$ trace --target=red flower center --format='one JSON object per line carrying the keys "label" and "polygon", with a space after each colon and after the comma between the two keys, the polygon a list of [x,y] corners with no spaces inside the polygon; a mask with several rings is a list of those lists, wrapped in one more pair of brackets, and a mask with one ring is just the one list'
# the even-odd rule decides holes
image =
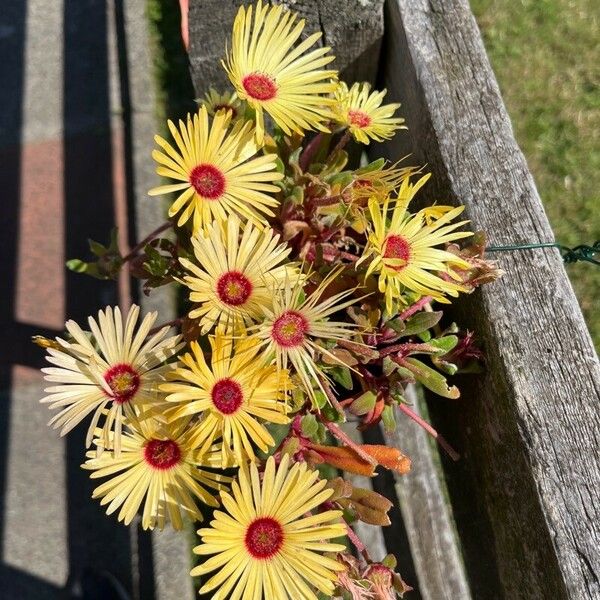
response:
{"label": "red flower center", "polygon": [[272,327],[271,336],[274,341],[280,346],[285,347],[292,347],[300,345],[304,342],[305,336],[309,329],[309,324],[306,318],[301,313],[290,310],[285,312],[275,320]]}
{"label": "red flower center", "polygon": [[239,306],[245,303],[251,295],[253,288],[252,283],[243,273],[235,271],[230,271],[220,276],[217,282],[216,287],[217,294],[220,300],[226,304],[232,306]]}
{"label": "red flower center", "polygon": [[348,119],[351,125],[360,128],[364,128],[370,125],[372,120],[368,114],[363,111],[359,110],[348,110]]}
{"label": "red flower center", "polygon": [[251,73],[243,78],[242,84],[247,94],[254,99],[264,101],[269,100],[275,97],[277,92],[277,86],[274,80],[269,76],[259,73]]}
{"label": "red flower center", "polygon": [[268,517],[263,517],[255,520],[250,524],[246,532],[245,539],[246,548],[252,557],[256,559],[267,559],[272,557],[277,554],[283,545],[284,537],[284,532],[282,527],[279,522],[272,518]]}
{"label": "red flower center", "polygon": [[134,397],[138,390],[140,385],[140,376],[129,364],[118,364],[111,367],[104,375],[105,380],[112,392],[111,397],[113,401],[119,404],[123,404],[129,401]]}
{"label": "red flower center", "polygon": [[148,441],[144,449],[144,458],[147,463],[154,468],[160,470],[166,470],[171,468],[180,462],[181,458],[181,450],[179,446],[175,441],[169,439],[165,440],[153,439]]}
{"label": "red flower center", "polygon": [[222,172],[217,168],[210,164],[199,164],[190,172],[189,181],[197,193],[204,198],[213,200],[219,198],[225,190],[226,184],[225,178]]}
{"label": "red flower center", "polygon": [[405,268],[407,265],[411,255],[411,250],[409,242],[402,236],[392,234],[386,238],[383,257],[391,259],[401,259],[405,264],[396,265],[392,268],[399,271]]}
{"label": "red flower center", "polygon": [[230,378],[223,378],[216,382],[213,387],[211,393],[212,402],[216,409],[223,414],[230,415],[236,412],[243,403],[243,393],[241,387],[237,382]]}

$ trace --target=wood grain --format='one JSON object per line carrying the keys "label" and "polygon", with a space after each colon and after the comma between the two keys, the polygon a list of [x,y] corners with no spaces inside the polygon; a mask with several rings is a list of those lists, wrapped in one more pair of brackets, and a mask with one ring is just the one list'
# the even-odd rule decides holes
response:
{"label": "wood grain", "polygon": [[[332,65],[341,72],[341,77],[348,81],[374,81],[378,71],[378,62],[384,29],[383,18],[383,0],[293,0],[286,2],[280,2],[307,20],[303,38],[319,30],[323,33],[320,44],[332,47],[337,60]],[[230,44],[232,25],[239,6],[250,4],[239,0],[190,0],[189,17],[190,43],[189,53],[192,78],[197,95],[202,97],[211,85],[223,90],[232,87],[220,62],[225,56],[226,39]]]}
{"label": "wood grain", "polygon": [[[464,454],[464,461],[446,468],[474,598],[598,598],[600,594],[600,479],[599,456],[600,432],[600,365],[558,251],[536,250],[497,256],[507,276],[457,303],[455,317],[479,335],[487,355],[487,374],[459,382],[463,389],[463,399],[455,403],[436,401],[439,425]],[[423,200],[464,203],[474,228],[487,230],[491,244],[552,241],[553,235],[527,165],[517,145],[473,16],[466,0],[392,0],[386,6],[386,34],[384,80],[409,126],[409,133],[400,133],[386,149],[391,160],[412,152],[411,163],[426,163],[434,175]]]}
{"label": "wood grain", "polygon": [[[600,432],[598,410],[600,367],[558,252],[538,250],[499,257],[507,277],[456,304],[455,317],[464,325],[476,330],[486,348],[487,374],[459,382],[464,392],[460,402],[433,402],[430,406],[445,435],[462,450],[464,460],[445,469],[474,598],[595,598],[600,594],[599,511],[600,471],[598,467]],[[399,133],[385,151],[392,160],[412,151],[411,163],[426,163],[435,174],[423,199],[465,203],[475,228],[486,229],[494,245],[554,239],[527,166],[516,142],[467,0],[390,0],[387,4],[383,84],[391,88],[391,100],[401,100],[410,131]],[[369,80],[378,72],[382,25],[380,0],[301,0],[287,4],[310,18],[306,32],[322,29],[324,43],[333,46],[343,78]],[[222,88],[228,83],[220,62],[239,1],[193,0],[190,4],[190,62],[198,96],[211,84]],[[422,531],[423,521],[414,517],[411,528]]]}
{"label": "wood grain", "polygon": [[[460,554],[460,545],[454,525],[452,509],[449,505],[440,463],[439,453],[434,441],[414,422],[397,409],[396,414],[397,430],[384,436],[388,445],[400,448],[412,459],[412,469],[407,475],[397,476],[395,488],[410,544],[411,551],[418,578],[420,595],[426,600],[470,600],[471,596]],[[420,415],[419,401],[414,386],[407,388],[406,397],[415,412]]]}

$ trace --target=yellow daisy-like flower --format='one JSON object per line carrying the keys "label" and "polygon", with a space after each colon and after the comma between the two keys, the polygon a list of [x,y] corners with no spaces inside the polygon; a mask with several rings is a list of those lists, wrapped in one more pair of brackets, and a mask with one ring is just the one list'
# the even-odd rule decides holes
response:
{"label": "yellow daisy-like flower", "polygon": [[381,167],[372,168],[372,165],[358,169],[353,174],[353,180],[350,186],[350,196],[352,200],[358,202],[375,197],[382,199],[391,194],[398,189],[404,180],[411,175],[415,173],[415,167],[398,167],[398,162],[389,166],[384,166],[384,160],[376,161]]}
{"label": "yellow daisy-like flower", "polygon": [[289,283],[299,281],[299,269],[292,264],[281,264],[288,257],[290,250],[286,245],[278,243],[281,236],[274,234],[272,230],[259,228],[249,222],[242,226],[239,219],[233,215],[225,224],[214,222],[207,228],[206,234],[192,237],[196,263],[183,258],[179,261],[190,274],[184,277],[183,282],[190,290],[190,300],[199,305],[190,312],[190,318],[199,318],[203,335],[218,323],[231,333],[240,326],[262,318],[266,307],[271,305],[274,291]]}
{"label": "yellow daisy-like flower", "polygon": [[425,219],[426,224],[429,225],[433,224],[436,220],[440,218],[445,214],[449,212],[455,208],[455,207],[448,205],[439,205],[435,204],[428,207],[423,208],[421,211]]}
{"label": "yellow daisy-like flower", "polygon": [[[430,224],[426,224],[426,217],[431,216],[431,212],[421,211],[413,215],[407,212],[407,206],[417,192],[431,176],[426,174],[413,185],[408,179],[403,182],[396,200],[385,199],[382,205],[378,199],[369,200],[369,210],[373,225],[364,253],[356,265],[370,259],[366,276],[375,273],[379,274],[379,291],[385,294],[386,312],[393,316],[400,304],[406,304],[403,294],[407,289],[423,296],[432,296],[435,300],[448,303],[445,294],[455,297],[468,289],[452,280],[461,280],[451,267],[468,269],[470,264],[453,254],[435,246],[471,236],[473,232],[460,232],[454,231],[469,221],[462,221],[448,224],[462,212],[464,207],[458,207],[446,212]],[[387,219],[389,208],[393,210],[391,220]]]}
{"label": "yellow daisy-like flower", "polygon": [[365,212],[369,198],[377,198],[382,199],[390,195],[400,186],[402,182],[415,171],[414,167],[408,167],[398,168],[397,163],[387,167],[382,166],[385,161],[381,160],[381,167],[373,169],[372,165],[356,170],[353,174],[353,180],[345,191],[344,197],[349,199],[348,207],[349,217],[352,223],[352,227],[359,233],[364,233],[370,223]]}
{"label": "yellow daisy-like flower", "polygon": [[371,139],[379,142],[391,138],[397,129],[407,129],[403,125],[404,119],[392,116],[401,104],[381,105],[387,90],[370,93],[370,83],[355,83],[349,90],[345,82],[340,82],[335,92],[336,103],[334,108],[336,121],[343,125],[348,126],[350,132],[357,141],[364,144],[369,144]]}
{"label": "yellow daisy-like flower", "polygon": [[330,540],[346,535],[346,526],[341,519],[342,511],[332,510],[309,514],[331,496],[333,490],[325,489],[326,480],[319,480],[318,472],[307,468],[306,463],[296,463],[289,469],[289,458],[286,454],[277,468],[273,457],[268,458],[262,483],[256,465],[243,466],[232,486],[232,493],[221,493],[222,501],[227,512],[215,511],[211,527],[198,530],[202,543],[193,550],[198,555],[213,555],[190,572],[194,577],[218,570],[200,589],[200,594],[214,591],[212,600],[237,600],[243,599],[263,600],[317,600],[316,589],[328,596],[333,595],[338,573],[346,567],[323,553],[344,551],[345,546]]}
{"label": "yellow daisy-like flower", "polygon": [[236,93],[227,91],[223,93],[218,93],[212,86],[205,95],[204,99],[198,101],[206,107],[209,115],[214,116],[220,111],[231,112],[232,120],[234,120],[243,116],[243,105]]}
{"label": "yellow daisy-like flower", "polygon": [[169,327],[165,327],[153,335],[148,336],[157,317],[157,312],[146,315],[135,333],[140,307],[133,305],[130,310],[124,323],[119,308],[107,307],[105,311],[98,311],[98,321],[88,317],[91,335],[87,334],[73,321],[66,322],[66,328],[72,339],[68,341],[57,337],[58,349],[49,346],[47,360],[55,366],[42,369],[47,381],[60,384],[45,389],[50,394],[40,401],[49,404],[50,409],[61,409],[49,422],[56,428],[61,428],[60,435],[65,435],[88,415],[94,413],[87,432],[86,446],[90,445],[98,422],[104,415],[104,424],[99,449],[108,448],[110,432],[114,430],[114,450],[117,455],[120,451],[121,431],[124,419],[135,417],[135,408],[140,408],[157,400],[159,382],[164,381],[164,375],[171,367],[164,364],[167,359],[175,355],[183,345],[179,343],[180,336],[166,337]]}
{"label": "yellow daisy-like flower", "polygon": [[337,77],[337,71],[320,69],[334,60],[329,47],[317,48],[307,52],[321,36],[320,32],[312,35],[294,47],[304,28],[304,20],[297,21],[297,14],[284,9],[281,5],[270,7],[259,0],[253,13],[253,7],[240,7],[234,23],[231,49],[223,65],[240,98],[246,100],[256,113],[256,134],[260,144],[264,138],[264,111],[271,115],[276,124],[288,135],[293,131],[302,134],[306,130],[328,131],[325,124],[332,116],[331,107],[335,101],[327,95],[334,93],[336,85],[332,79]]}
{"label": "yellow daisy-like flower", "polygon": [[119,508],[118,520],[129,526],[143,502],[142,525],[144,529],[163,528],[169,521],[175,530],[183,528],[183,516],[195,520],[202,520],[202,515],[197,505],[197,500],[213,507],[220,505],[214,495],[207,488],[217,491],[226,489],[225,483],[229,483],[231,479],[222,475],[205,470],[201,467],[221,468],[220,457],[216,452],[206,453],[200,457],[190,442],[188,418],[169,424],[152,419],[132,420],[128,425],[130,431],[124,433],[121,457],[115,457],[105,452],[98,458],[95,452],[88,452],[82,468],[92,471],[91,479],[111,477],[95,489],[92,498],[101,498],[101,505],[108,505],[107,514],[111,514]]}
{"label": "yellow daisy-like flower", "polygon": [[339,274],[339,270],[333,270],[312,293],[305,298],[302,284],[288,285],[274,295],[272,307],[267,310],[263,322],[248,329],[260,341],[268,355],[274,355],[278,369],[287,369],[290,362],[310,399],[316,401],[314,388],[315,384],[325,393],[319,375],[320,368],[314,360],[317,353],[324,354],[337,363],[345,364],[318,342],[352,339],[356,334],[355,325],[340,321],[328,321],[331,315],[344,309],[356,302],[356,298],[347,299],[356,291],[351,289],[337,293],[321,301],[322,296],[326,289]]}
{"label": "yellow daisy-like flower", "polygon": [[177,382],[162,384],[161,389],[168,394],[166,400],[178,405],[167,413],[170,419],[177,419],[183,416],[201,414],[201,419],[192,429],[192,443],[201,453],[206,452],[218,438],[222,437],[221,448],[223,464],[241,463],[248,459],[255,460],[255,453],[251,441],[265,453],[276,442],[261,421],[283,424],[290,421],[286,413],[286,391],[291,387],[285,371],[277,370],[260,351],[260,343],[250,338],[235,339],[218,334],[210,339],[212,353],[210,368],[197,341],[190,344],[192,352],[180,358],[182,365],[169,377]]}
{"label": "yellow daisy-like flower", "polygon": [[162,176],[174,179],[177,183],[157,187],[149,191],[150,196],[177,192],[181,193],[170,208],[168,213],[171,218],[180,212],[177,225],[182,226],[192,217],[195,232],[215,219],[223,221],[234,212],[254,222],[265,222],[265,215],[274,215],[269,207],[277,206],[277,202],[269,193],[276,193],[280,189],[272,183],[279,180],[284,176],[276,171],[276,155],[270,154],[252,158],[260,148],[256,142],[252,123],[238,120],[230,130],[232,111],[221,111],[215,116],[210,126],[207,108],[203,105],[194,116],[188,115],[187,122],[179,121],[179,129],[171,120],[167,124],[176,143],[177,150],[159,135],[154,138],[162,150],[154,149],[152,156],[158,164],[157,173]]}

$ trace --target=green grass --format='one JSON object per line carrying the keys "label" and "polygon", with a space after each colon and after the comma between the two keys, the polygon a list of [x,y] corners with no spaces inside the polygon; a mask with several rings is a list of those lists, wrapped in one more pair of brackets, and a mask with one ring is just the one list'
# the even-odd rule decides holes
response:
{"label": "green grass", "polygon": [[[600,36],[600,6],[597,0],[470,0],[514,127],[516,138],[527,159],[558,241],[567,245],[590,244],[600,239],[600,63],[598,51]],[[596,346],[600,350],[600,313],[597,309],[600,296],[600,268],[586,264],[575,264],[567,267]]]}

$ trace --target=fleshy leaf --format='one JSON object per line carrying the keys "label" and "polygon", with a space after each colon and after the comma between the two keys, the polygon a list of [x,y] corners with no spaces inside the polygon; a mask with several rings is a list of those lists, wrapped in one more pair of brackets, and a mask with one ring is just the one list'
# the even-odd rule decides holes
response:
{"label": "fleshy leaf", "polygon": [[460,396],[460,392],[456,386],[449,386],[445,377],[435,370],[415,358],[409,357],[402,360],[403,365],[411,371],[416,379],[428,389],[441,396],[448,398],[455,399]]}

